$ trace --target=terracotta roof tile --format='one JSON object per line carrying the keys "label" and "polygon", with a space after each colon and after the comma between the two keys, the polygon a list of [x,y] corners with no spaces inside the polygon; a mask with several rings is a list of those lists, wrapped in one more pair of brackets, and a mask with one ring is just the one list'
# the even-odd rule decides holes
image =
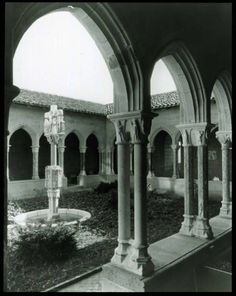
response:
{"label": "terracotta roof tile", "polygon": [[[53,104],[56,104],[60,108],[64,110],[70,110],[68,111],[87,113],[93,114],[104,115],[112,114],[114,110],[113,107],[113,103],[107,104],[106,105],[87,101],[74,99],[66,97],[55,95],[39,92],[21,89],[20,94],[12,101],[16,103],[34,106],[48,107]],[[169,92],[161,94],[153,95],[151,99],[151,105],[152,109],[170,108],[171,107],[178,106],[180,103],[177,91],[172,91],[174,92]]]}

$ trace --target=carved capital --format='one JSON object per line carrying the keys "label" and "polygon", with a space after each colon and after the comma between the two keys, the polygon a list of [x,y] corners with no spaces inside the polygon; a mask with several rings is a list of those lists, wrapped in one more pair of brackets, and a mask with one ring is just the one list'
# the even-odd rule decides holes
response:
{"label": "carved capital", "polygon": [[86,153],[87,147],[82,147],[78,150],[80,150],[80,153]]}
{"label": "carved capital", "polygon": [[182,129],[181,131],[183,143],[183,146],[187,146],[192,145],[190,134],[190,130],[186,129]]}
{"label": "carved capital", "polygon": [[203,122],[204,123],[186,124],[182,125],[178,125],[177,128],[181,131],[183,142],[183,146],[193,145],[194,146],[198,146],[205,145],[207,137],[207,124]]}
{"label": "carved capital", "polygon": [[150,145],[150,142],[147,147],[148,153],[153,153],[155,151],[155,147]]}
{"label": "carved capital", "polygon": [[39,151],[39,146],[31,146],[32,152],[33,153],[38,153]]}
{"label": "carved capital", "polygon": [[129,132],[127,130],[127,120],[123,119],[125,120],[115,120],[114,123],[116,131],[116,144],[125,144],[129,142],[130,136]]}
{"label": "carved capital", "polygon": [[232,132],[230,131],[219,131],[217,132],[216,133],[216,137],[221,144],[224,145],[230,145],[232,141]]}
{"label": "carved capital", "polygon": [[191,135],[192,143],[196,146],[200,146],[205,145],[206,141],[206,137],[207,135],[205,130],[193,130],[191,131]]}

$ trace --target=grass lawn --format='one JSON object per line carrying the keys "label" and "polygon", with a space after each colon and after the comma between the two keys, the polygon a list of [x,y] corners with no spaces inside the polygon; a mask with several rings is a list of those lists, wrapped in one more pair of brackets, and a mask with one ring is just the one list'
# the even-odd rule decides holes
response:
{"label": "grass lawn", "polygon": [[[91,214],[91,218],[80,225],[77,235],[78,243],[78,251],[67,260],[63,262],[59,262],[49,263],[45,261],[37,261],[25,262],[9,247],[7,259],[8,273],[8,291],[19,292],[42,291],[61,282],[88,271],[109,261],[113,255],[115,247],[117,246],[117,207],[114,198],[115,191],[112,190],[107,193],[100,194],[93,192],[78,192],[64,193],[60,199],[59,204],[61,208],[74,208],[89,211]],[[184,199],[175,199],[171,198],[166,195],[159,195],[155,193],[149,193],[148,198],[148,240],[150,244],[171,235],[179,231],[183,219],[184,203]],[[49,207],[46,195],[45,197],[21,200],[13,203],[21,211],[30,211]],[[218,215],[220,207],[220,202],[210,201],[209,204],[210,217]],[[131,221],[133,221],[133,208],[131,209]],[[131,232],[133,235],[133,222],[131,224],[132,229]]]}

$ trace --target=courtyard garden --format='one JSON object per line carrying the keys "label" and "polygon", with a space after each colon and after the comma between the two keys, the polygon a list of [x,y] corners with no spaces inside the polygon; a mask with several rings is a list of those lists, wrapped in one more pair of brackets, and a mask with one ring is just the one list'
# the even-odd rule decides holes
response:
{"label": "courtyard garden", "polygon": [[[107,187],[101,184],[96,190],[92,191],[68,192],[63,193],[60,199],[59,204],[61,208],[73,208],[87,211],[91,213],[91,218],[79,224],[76,229],[69,227],[65,229],[60,225],[53,229],[49,226],[42,228],[38,227],[31,229],[19,230],[15,227],[9,229],[8,238],[7,265],[7,281],[8,291],[19,292],[42,291],[62,282],[91,270],[108,262],[113,255],[117,242],[118,225],[117,220],[117,191],[116,186]],[[183,198],[174,198],[166,194],[158,194],[154,192],[148,192],[148,242],[152,243],[178,232],[183,221],[184,203]],[[39,198],[19,200],[9,202],[8,209],[8,215],[9,225],[13,225],[13,217],[19,213],[24,212],[47,208],[48,206],[48,199],[46,195]],[[220,202],[210,201],[209,204],[210,217],[218,215],[220,207]],[[133,196],[131,196],[131,225],[133,234]]]}

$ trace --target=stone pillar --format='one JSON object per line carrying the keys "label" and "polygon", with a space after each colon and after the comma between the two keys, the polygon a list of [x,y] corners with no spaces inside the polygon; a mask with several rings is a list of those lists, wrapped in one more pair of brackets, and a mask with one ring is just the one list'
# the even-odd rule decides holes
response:
{"label": "stone pillar", "polygon": [[33,172],[32,179],[37,180],[35,179],[39,179],[38,170],[38,158],[39,150],[39,146],[31,146],[32,150],[33,158]]}
{"label": "stone pillar", "polygon": [[223,217],[228,218],[232,218],[232,204],[230,196],[230,187],[229,168],[229,164],[230,166],[229,159],[229,149],[231,142],[232,132],[228,132],[220,131],[215,133],[218,140],[221,144],[222,156],[222,205],[220,211],[220,216]]}
{"label": "stone pillar", "polygon": [[213,238],[212,230],[209,223],[208,210],[208,151],[206,143],[206,131],[204,128],[199,130],[194,130],[193,134],[195,138],[194,140],[197,147],[198,174],[198,215],[197,215],[193,231],[195,236],[209,239]]}
{"label": "stone pillar", "polygon": [[62,169],[63,177],[64,175],[64,153],[66,146],[60,145],[62,146],[58,146],[59,158],[59,165]]}
{"label": "stone pillar", "polygon": [[115,253],[111,261],[115,263],[121,264],[127,255],[128,251],[130,236],[130,189],[129,166],[130,162],[129,155],[129,147],[128,136],[126,130],[126,121],[121,121],[119,120],[114,122],[116,129],[116,138],[118,162],[117,161],[118,169],[118,246],[115,250]]}
{"label": "stone pillar", "polygon": [[9,154],[11,145],[9,143],[7,146],[7,181],[10,181],[9,170]]}
{"label": "stone pillar", "polygon": [[154,266],[149,255],[147,249],[148,248],[147,235],[147,179],[146,175],[147,171],[147,137],[150,130],[147,132],[144,127],[149,124],[145,121],[150,121],[149,117],[148,119],[141,117],[131,119],[131,128],[132,142],[134,146],[134,239],[132,256],[133,266],[135,272],[143,276],[150,274],[154,271]]}
{"label": "stone pillar", "polygon": [[193,149],[190,138],[189,131],[189,130],[183,128],[181,131],[183,139],[184,155],[184,209],[184,221],[183,221],[180,229],[180,233],[186,235],[193,236],[192,231],[194,219],[193,204],[194,191],[193,182]]}
{"label": "stone pillar", "polygon": [[148,173],[147,177],[149,177],[149,178],[154,176],[153,168],[152,163],[152,158],[154,150],[154,147],[151,147],[149,144],[148,147]]}
{"label": "stone pillar", "polygon": [[99,151],[99,175],[103,175],[105,173],[104,170],[104,148],[100,148]]}
{"label": "stone pillar", "polygon": [[134,148],[133,150],[133,145],[131,145],[129,146],[130,150],[130,175],[133,175],[134,174],[133,161],[133,152]]}
{"label": "stone pillar", "polygon": [[177,145],[171,145],[171,146],[173,153],[173,173],[172,178],[176,179],[178,177],[177,166],[177,155],[178,151],[177,149]]}
{"label": "stone pillar", "polygon": [[85,174],[86,176],[85,163],[85,158],[86,148],[80,148],[80,175],[84,176]]}

